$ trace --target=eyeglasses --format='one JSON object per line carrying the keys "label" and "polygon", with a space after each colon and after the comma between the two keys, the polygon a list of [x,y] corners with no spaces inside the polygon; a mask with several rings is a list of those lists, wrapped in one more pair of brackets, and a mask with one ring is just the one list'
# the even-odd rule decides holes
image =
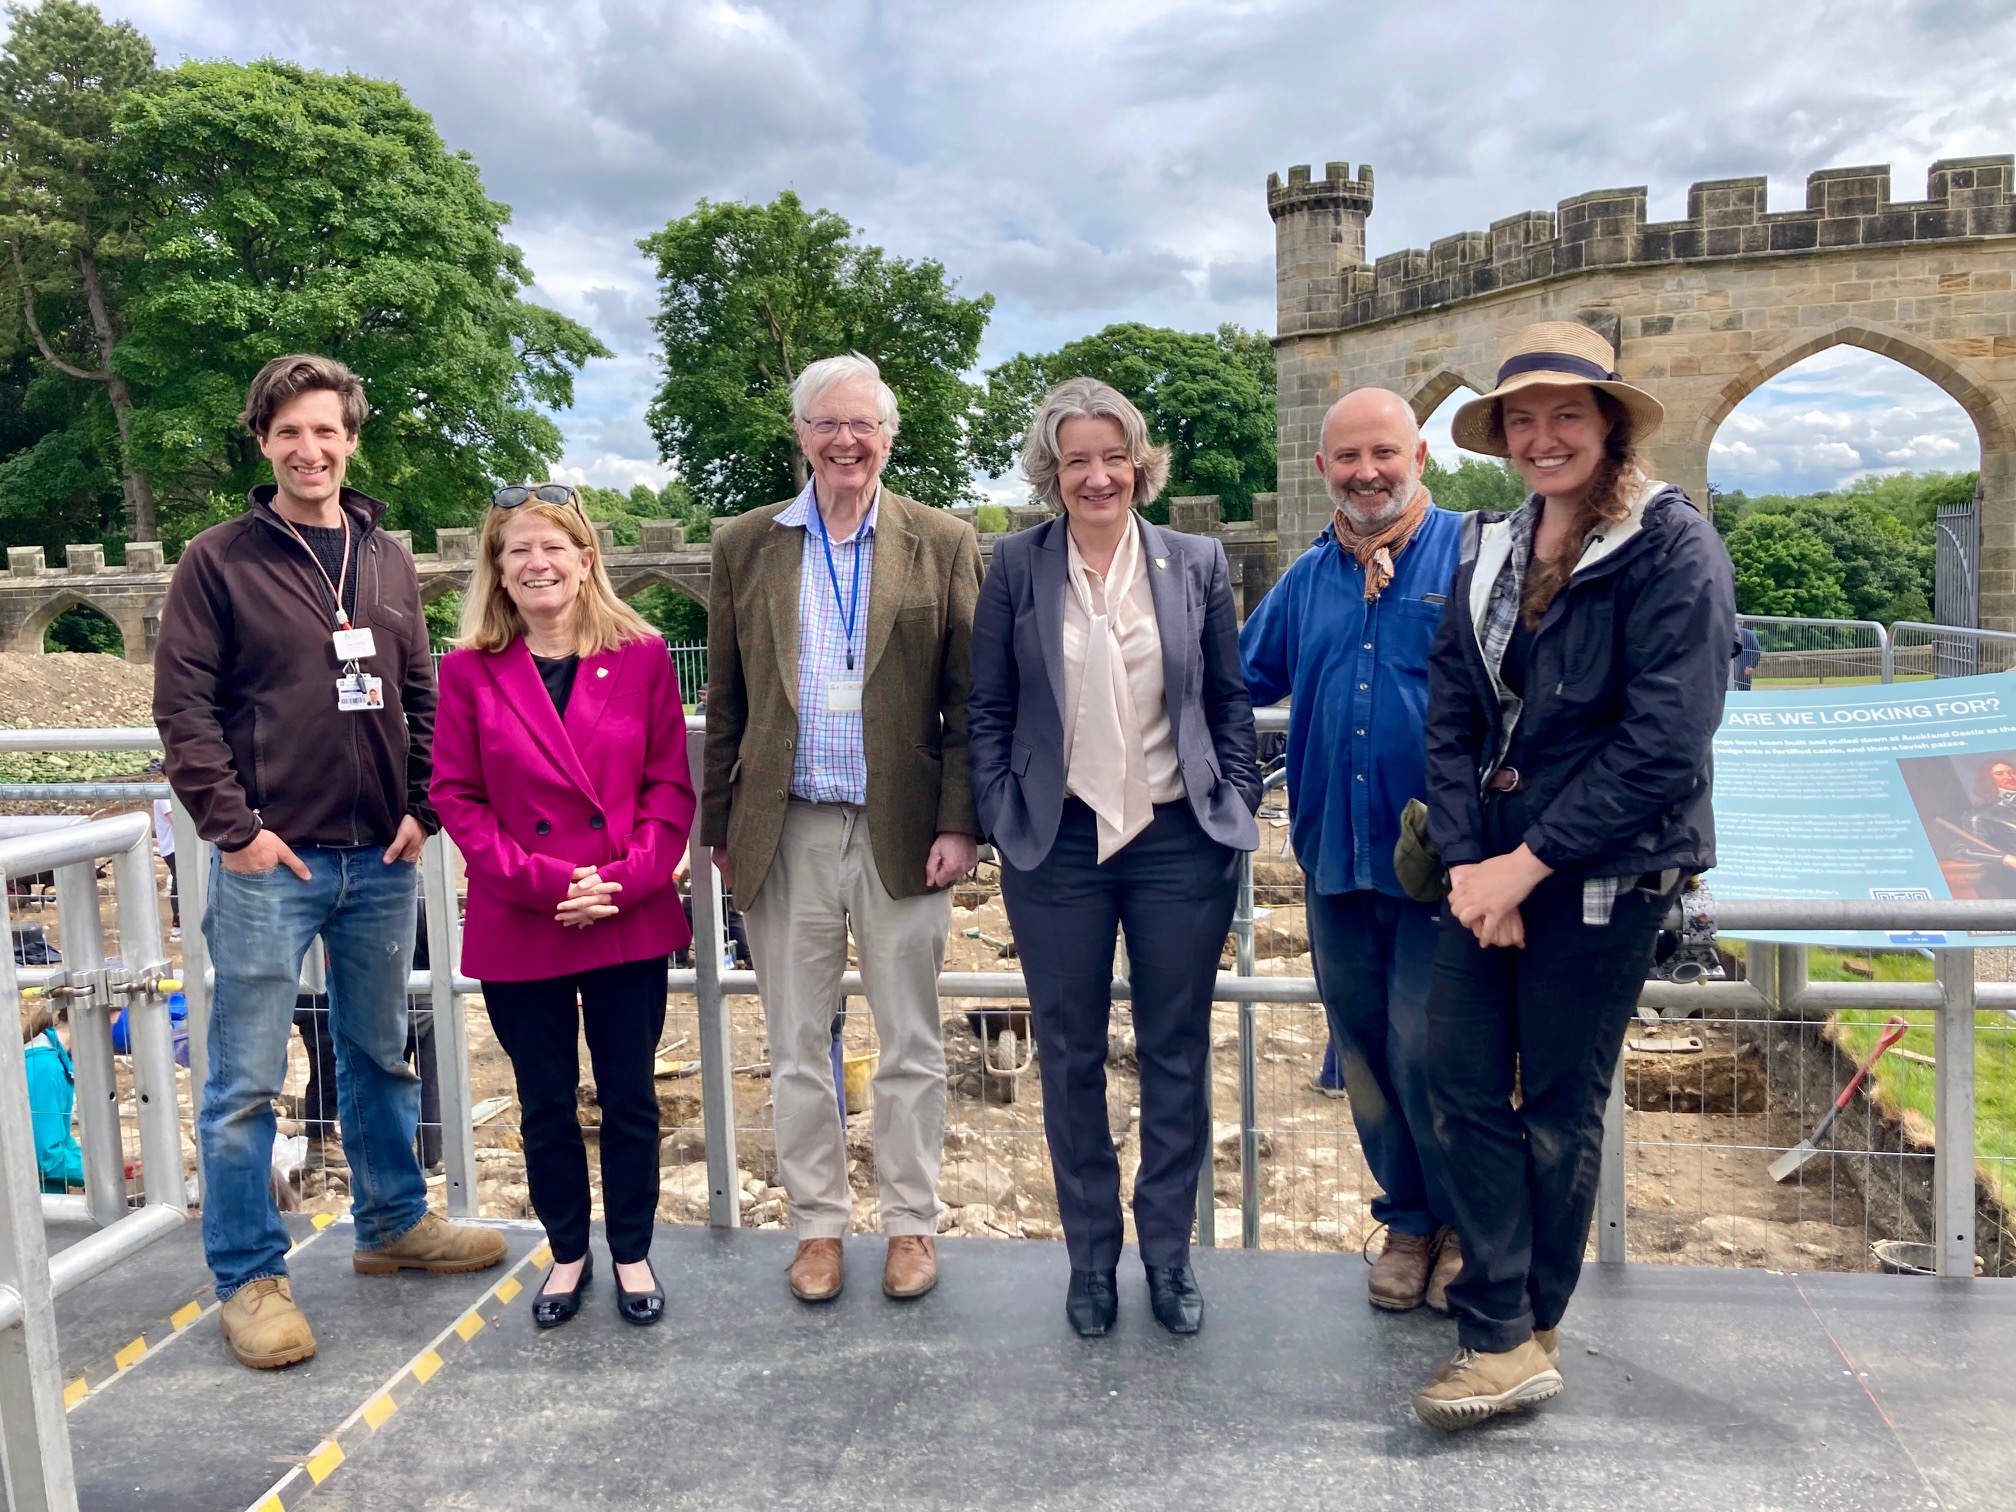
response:
{"label": "eyeglasses", "polygon": [[498,489],[492,494],[492,504],[498,508],[509,509],[517,508],[532,500],[558,505],[578,502],[574,489],[568,485],[549,483],[533,487],[521,486],[509,486]]}
{"label": "eyeglasses", "polygon": [[876,434],[885,423],[879,420],[857,419],[844,421],[828,418],[820,418],[800,421],[816,436],[822,439],[834,437],[844,425],[856,439],[867,440]]}

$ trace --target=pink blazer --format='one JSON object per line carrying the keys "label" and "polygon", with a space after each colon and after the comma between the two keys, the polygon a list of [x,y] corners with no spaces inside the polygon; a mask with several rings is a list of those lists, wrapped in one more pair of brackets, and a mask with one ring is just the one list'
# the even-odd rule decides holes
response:
{"label": "pink blazer", "polygon": [[[563,724],[521,637],[500,653],[458,649],[442,663],[429,797],[466,860],[468,895],[461,968],[469,977],[505,981],[545,979],[670,954],[689,944],[690,931],[673,878],[691,829],[696,807],[677,677],[663,642],[639,640],[580,661]],[[592,864],[621,887],[618,915],[583,928],[565,928],[553,920],[576,866]]]}

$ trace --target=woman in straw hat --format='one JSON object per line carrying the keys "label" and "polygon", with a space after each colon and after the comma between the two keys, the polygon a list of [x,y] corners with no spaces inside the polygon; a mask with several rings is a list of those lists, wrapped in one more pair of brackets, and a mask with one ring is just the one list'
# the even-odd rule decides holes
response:
{"label": "woman in straw hat", "polygon": [[1609,342],[1577,322],[1529,325],[1513,339],[1492,391],[1460,409],[1452,433],[1462,448],[1511,458],[1532,492],[1513,514],[1473,516],[1431,663],[1427,740],[1432,838],[1451,874],[1429,1005],[1430,1098],[1465,1269],[1448,1291],[1461,1346],[1414,1402],[1423,1421],[1450,1430],[1553,1397],[1562,1389],[1555,1333],[1576,1283],[1593,1212],[1604,1106],[1624,1033],[1652,958],[1658,928],[1684,877],[1714,864],[1709,755],[1736,646],[1732,567],[1717,534],[1680,489],[1649,478],[1636,451],[1664,419],[1657,400],[1618,378]]}

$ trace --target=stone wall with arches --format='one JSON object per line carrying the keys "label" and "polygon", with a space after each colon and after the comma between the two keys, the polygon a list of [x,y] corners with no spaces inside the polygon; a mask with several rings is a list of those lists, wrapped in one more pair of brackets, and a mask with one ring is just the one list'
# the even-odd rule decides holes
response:
{"label": "stone wall with arches", "polygon": [[1930,380],[1968,412],[1981,447],[1980,624],[2016,628],[2016,158],[2001,156],[1934,163],[1924,201],[1892,202],[1887,167],[1832,169],[1810,175],[1805,210],[1769,212],[1762,178],[1694,184],[1685,222],[1647,222],[1644,188],[1601,191],[1472,231],[1365,264],[1363,220],[1372,207],[1371,170],[1332,163],[1322,181],[1301,167],[1268,185],[1277,232],[1279,512],[1283,551],[1299,551],[1331,511],[1311,462],[1323,413],[1342,391],[1369,384],[1399,391],[1424,420],[1457,388],[1490,389],[1505,337],[1536,319],[1581,319],[1618,343],[1620,373],[1661,398],[1668,422],[1645,448],[1654,472],[1705,500],[1709,450],[1718,427],[1746,397],[1785,369],[1832,346],[1854,345],[1893,359]]}

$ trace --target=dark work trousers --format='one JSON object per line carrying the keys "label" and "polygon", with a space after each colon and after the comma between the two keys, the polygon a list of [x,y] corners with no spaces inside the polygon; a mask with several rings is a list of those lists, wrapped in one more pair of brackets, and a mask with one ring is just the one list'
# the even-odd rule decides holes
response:
{"label": "dark work trousers", "polygon": [[1306,892],[1306,915],[1315,975],[1339,1057],[1350,1108],[1369,1169],[1383,1191],[1370,1207],[1374,1219],[1399,1233],[1427,1236],[1450,1221],[1450,1206],[1441,1184],[1428,1095],[1428,999],[1437,944],[1437,906],[1369,890],[1324,895],[1311,889]]}
{"label": "dark work trousers", "polygon": [[1027,873],[1002,863],[1002,890],[1033,1010],[1047,1137],[1070,1264],[1079,1271],[1115,1268],[1123,1245],[1119,1160],[1109,1125],[1105,1073],[1116,939],[1125,929],[1140,1084],[1140,1156],[1133,1201],[1136,1232],[1143,1263],[1164,1268],[1187,1264],[1198,1174],[1210,1142],[1206,1081],[1212,992],[1235,901],[1238,853],[1205,835],[1185,802],[1158,805],[1149,827],[1103,865],[1097,862],[1096,818],[1080,800],[1069,798],[1053,848],[1041,864]]}
{"label": "dark work trousers", "polygon": [[[1604,1111],[1622,1042],[1652,960],[1659,923],[1672,899],[1656,890],[1623,883],[1607,924],[1584,924],[1582,881],[1549,879],[1521,907],[1525,947],[1483,949],[1451,913],[1442,922],[1428,1007],[1430,1094],[1443,1178],[1464,1253],[1464,1270],[1448,1292],[1463,1347],[1495,1353],[1515,1348],[1536,1329],[1558,1326],[1578,1280],[1596,1199]],[[1506,815],[1503,828],[1513,850],[1525,824]],[[1488,810],[1511,809],[1501,800],[1491,800]]]}
{"label": "dark work trousers", "polygon": [[496,1033],[513,1065],[523,1118],[522,1132],[531,1202],[545,1229],[557,1264],[582,1259],[589,1247],[591,1199],[585,1145],[577,1114],[578,1039],[586,1032],[602,1119],[600,1133],[603,1203],[611,1259],[619,1264],[641,1262],[649,1253],[659,1194],[659,1115],[653,1064],[666,1013],[668,957],[662,956],[562,977],[522,982],[483,981],[484,998]]}

